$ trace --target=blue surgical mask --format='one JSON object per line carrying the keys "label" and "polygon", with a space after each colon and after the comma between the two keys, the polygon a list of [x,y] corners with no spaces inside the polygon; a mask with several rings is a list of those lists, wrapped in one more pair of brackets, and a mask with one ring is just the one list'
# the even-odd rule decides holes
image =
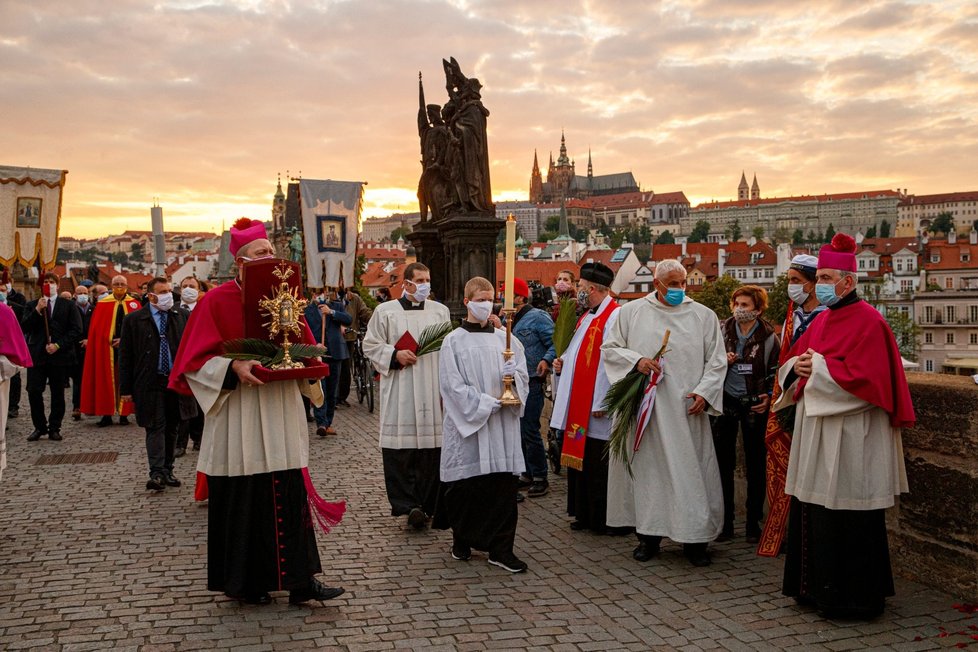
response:
{"label": "blue surgical mask", "polygon": [[7,301],[7,296],[6,292],[4,292],[0,291],[0,303],[4,303],[4,305]]}
{"label": "blue surgical mask", "polygon": [[838,302],[840,299],[835,290],[837,283],[818,283],[815,287],[816,297],[822,305],[831,306]]}
{"label": "blue surgical mask", "polygon": [[681,304],[685,297],[685,291],[681,288],[668,288],[664,298],[666,303],[671,306],[677,306]]}
{"label": "blue surgical mask", "polygon": [[89,299],[89,295],[86,294],[76,295],[76,302],[80,305],[85,305],[88,303]]}

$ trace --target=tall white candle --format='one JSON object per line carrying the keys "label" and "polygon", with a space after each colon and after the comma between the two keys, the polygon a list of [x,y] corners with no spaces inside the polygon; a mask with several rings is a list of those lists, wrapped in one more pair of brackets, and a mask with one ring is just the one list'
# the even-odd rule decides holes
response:
{"label": "tall white candle", "polygon": [[516,222],[514,216],[510,213],[506,221],[505,252],[505,270],[504,293],[504,310],[513,310],[514,299],[515,259]]}

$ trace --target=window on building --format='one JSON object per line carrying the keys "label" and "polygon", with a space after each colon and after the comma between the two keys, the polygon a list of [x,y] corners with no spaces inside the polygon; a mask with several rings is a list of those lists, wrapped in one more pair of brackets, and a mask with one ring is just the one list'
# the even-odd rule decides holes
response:
{"label": "window on building", "polygon": [[978,323],[978,305],[970,305],[969,308],[969,321],[972,323]]}
{"label": "window on building", "polygon": [[925,360],[925,371],[928,372],[933,372],[934,370],[933,360]]}
{"label": "window on building", "polygon": [[930,257],[930,262],[933,263],[939,263],[941,259],[940,254],[938,253],[932,253]]}
{"label": "window on building", "polygon": [[933,344],[933,333],[929,332],[926,332],[924,338],[924,343],[927,344]]}
{"label": "window on building", "polygon": [[954,334],[953,332],[950,332],[946,333],[946,344],[951,344],[953,345],[955,343]]}
{"label": "window on building", "polygon": [[945,289],[953,289],[953,277],[945,277],[944,282],[945,280]]}
{"label": "window on building", "polygon": [[901,282],[901,291],[904,292],[913,291],[913,281],[909,279],[902,279]]}
{"label": "window on building", "polygon": [[971,332],[969,336],[969,344],[974,345],[978,344],[978,332]]}
{"label": "window on building", "polygon": [[895,269],[898,273],[903,271],[903,260],[898,258],[895,262]]}
{"label": "window on building", "polygon": [[933,306],[925,306],[924,311],[924,319],[925,323],[932,323],[934,319],[934,310]]}
{"label": "window on building", "polygon": [[865,269],[865,262],[867,262],[863,259],[858,260],[858,269],[862,270]]}
{"label": "window on building", "polygon": [[947,305],[949,306],[945,306],[945,315],[947,323],[954,323],[956,320],[956,307],[952,305]]}

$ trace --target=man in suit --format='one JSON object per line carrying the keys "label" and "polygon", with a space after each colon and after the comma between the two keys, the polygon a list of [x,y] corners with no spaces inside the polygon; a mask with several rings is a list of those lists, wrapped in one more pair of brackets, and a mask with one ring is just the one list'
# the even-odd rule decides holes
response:
{"label": "man in suit", "polygon": [[87,342],[87,336],[93,310],[90,293],[91,281],[86,280],[76,287],[74,294],[74,301],[82,317],[82,332],[79,340],[75,345],[75,360],[70,373],[72,392],[72,419],[76,421],[81,420],[81,393],[82,377],[84,365],[85,349]]}
{"label": "man in suit", "polygon": [[[321,381],[325,398],[323,407],[313,409],[317,427],[316,433],[320,436],[335,435],[336,431],[331,427],[336,406],[342,363],[349,355],[346,343],[341,333],[341,326],[349,327],[352,321],[335,289],[322,291],[305,309],[305,319],[318,343],[324,344],[327,349],[327,355],[323,360],[329,364],[329,375]],[[325,341],[322,340],[325,329]]]}
{"label": "man in suit", "polygon": [[136,424],[146,429],[146,444],[150,477],[146,484],[147,490],[162,491],[166,486],[179,487],[182,483],[173,475],[174,453],[178,423],[181,415],[180,395],[167,388],[173,360],[181,340],[188,313],[175,307],[170,283],[164,277],[156,277],[147,284],[148,305],[127,315],[123,321],[119,350],[120,393],[122,401],[135,403]]}
{"label": "man in suit", "polygon": [[[36,441],[46,434],[52,442],[62,440],[61,427],[65,411],[65,400],[64,395],[67,378],[75,358],[74,348],[82,334],[82,317],[74,302],[58,298],[60,278],[55,274],[50,272],[44,275],[42,281],[44,289],[42,298],[26,304],[21,324],[35,365],[27,370],[27,390],[34,429],[27,441]],[[45,417],[43,392],[49,384],[51,389],[50,414]]]}

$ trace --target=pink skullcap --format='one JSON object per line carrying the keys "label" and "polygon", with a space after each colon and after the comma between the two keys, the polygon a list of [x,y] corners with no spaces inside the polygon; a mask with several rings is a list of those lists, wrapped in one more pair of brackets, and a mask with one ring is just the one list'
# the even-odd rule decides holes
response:
{"label": "pink skullcap", "polygon": [[237,220],[232,226],[230,230],[230,239],[229,250],[232,256],[237,256],[237,252],[246,245],[258,239],[268,239],[266,230],[263,222],[243,217]]}
{"label": "pink skullcap", "polygon": [[855,240],[847,234],[837,233],[832,239],[831,243],[823,246],[819,251],[818,262],[818,269],[831,269],[855,273],[857,269],[855,256],[856,244]]}

